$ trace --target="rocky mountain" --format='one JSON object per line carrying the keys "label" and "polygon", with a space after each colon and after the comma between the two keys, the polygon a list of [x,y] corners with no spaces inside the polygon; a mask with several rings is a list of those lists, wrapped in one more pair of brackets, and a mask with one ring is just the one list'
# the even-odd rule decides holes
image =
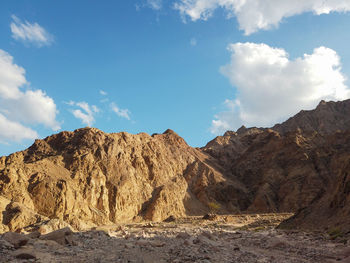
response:
{"label": "rocky mountain", "polygon": [[249,189],[251,204],[242,211],[253,212],[296,212],[295,216],[283,223],[281,227],[315,229],[326,228],[330,229],[338,227],[350,230],[350,192],[349,188],[350,148],[350,100],[336,102],[327,102],[321,101],[315,110],[307,111],[302,111],[282,124],[278,124],[270,129],[241,127],[237,132],[229,131],[208,143],[202,150],[215,158],[226,171],[226,175],[233,176],[245,185]]}
{"label": "rocky mountain", "polygon": [[181,217],[179,216],[201,214],[208,212],[208,203],[215,200],[215,192],[230,188],[232,201],[247,190],[237,180],[224,177],[220,168],[212,157],[201,151],[188,146],[184,140],[171,130],[167,130],[164,134],[149,135],[144,133],[133,135],[126,133],[107,134],[95,128],[84,128],[71,132],[63,132],[37,141],[28,149],[0,159],[0,191],[3,201],[3,228],[13,230],[47,219],[58,219],[67,223],[78,229],[83,229],[90,226],[146,219],[157,221],[163,220],[170,216]]}
{"label": "rocky mountain", "polygon": [[305,111],[303,110],[283,123],[281,124],[277,124],[272,128],[282,134],[300,129],[303,131],[315,131],[321,134],[329,134],[333,133],[337,131],[342,131],[350,129],[350,100],[345,100],[343,101],[335,102],[331,101],[329,102],[321,101],[315,110]]}
{"label": "rocky mountain", "polygon": [[0,231],[15,230],[27,227],[39,226],[45,222],[53,226],[69,224],[77,229],[122,222],[148,220],[161,221],[171,216],[180,217],[187,215],[203,215],[215,207],[219,209],[218,213],[283,212],[298,212],[284,225],[292,227],[300,226],[310,228],[315,219],[322,217],[317,227],[330,227],[336,224],[348,227],[350,205],[349,201],[350,135],[350,100],[339,102],[321,102],[314,111],[302,111],[282,124],[276,125],[270,129],[241,127],[237,132],[229,131],[211,141],[204,148],[192,148],[175,132],[168,130],[162,134],[149,135],[144,133],[133,135],[124,132],[108,134],[94,128],[85,128],[70,132],[62,132],[37,141],[28,149],[0,159],[0,225]]}

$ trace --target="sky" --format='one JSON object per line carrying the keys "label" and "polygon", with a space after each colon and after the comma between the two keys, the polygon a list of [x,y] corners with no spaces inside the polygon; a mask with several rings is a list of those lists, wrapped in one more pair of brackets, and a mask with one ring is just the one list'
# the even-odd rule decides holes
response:
{"label": "sky", "polygon": [[36,140],[64,130],[72,131],[86,126],[95,127],[106,132],[161,133],[170,128],[184,138],[190,146],[200,147],[227,130],[236,130],[241,126],[269,127],[284,121],[301,110],[314,109],[321,99],[337,101],[350,98],[349,80],[350,70],[350,1],[346,0],[260,0],[130,0],[124,1],[62,0],[58,1],[36,0],[2,0],[0,4],[0,156],[26,149]]}

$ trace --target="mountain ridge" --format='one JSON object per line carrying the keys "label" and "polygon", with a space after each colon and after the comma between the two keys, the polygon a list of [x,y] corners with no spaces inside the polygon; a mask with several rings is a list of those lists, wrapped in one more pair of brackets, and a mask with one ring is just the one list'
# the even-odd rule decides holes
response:
{"label": "mountain ridge", "polygon": [[[162,134],[149,135],[145,133],[135,135],[124,132],[116,133],[105,133],[95,128],[83,128],[70,132],[64,131],[36,141],[26,150],[0,158],[0,209],[2,210],[0,231],[15,230],[47,220],[59,220],[60,224],[69,224],[78,230],[98,225],[143,220],[161,221],[171,217],[182,217],[188,215],[202,215],[210,211],[210,203],[217,203],[220,208],[218,213],[296,212],[296,216],[286,222],[289,226],[312,228],[308,222],[312,221],[313,216],[302,216],[303,211],[308,211],[307,215],[319,216],[321,210],[328,211],[331,202],[333,214],[340,214],[348,218],[342,211],[348,202],[348,187],[341,182],[348,181],[346,168],[340,169],[350,161],[350,100],[339,102],[321,102],[315,110],[300,112],[283,123],[270,128],[250,128],[242,127],[236,131],[228,131],[222,136],[218,136],[201,148],[192,148],[179,135],[169,129]],[[329,227],[338,220],[325,221],[319,227]],[[341,189],[342,195],[333,189]]]}

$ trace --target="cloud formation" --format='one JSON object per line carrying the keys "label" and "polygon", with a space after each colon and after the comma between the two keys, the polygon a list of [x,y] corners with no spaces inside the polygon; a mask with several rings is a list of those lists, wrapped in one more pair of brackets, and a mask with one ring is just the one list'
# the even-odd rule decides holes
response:
{"label": "cloud formation", "polygon": [[206,20],[211,17],[216,9],[221,8],[225,10],[229,18],[235,16],[238,21],[240,29],[244,31],[247,36],[261,29],[267,30],[278,26],[281,21],[285,18],[297,15],[306,12],[312,12],[317,15],[328,14],[331,12],[345,12],[350,11],[350,1],[346,0],[309,0],[305,1],[301,0],[293,1],[269,0],[193,0],[177,0],[174,5],[174,8],[178,10],[182,16],[184,20],[188,17],[193,21],[200,20]]}
{"label": "cloud formation", "polygon": [[231,62],[221,68],[221,72],[226,76],[237,90],[237,96],[235,100],[226,100],[224,104],[226,111],[217,114],[212,122],[211,131],[216,134],[229,129],[236,129],[243,124],[247,126],[269,126],[281,121],[295,114],[302,109],[308,110],[313,108],[322,100],[342,100],[350,98],[350,90],[345,84],[345,77],[341,71],[340,58],[334,50],[324,47],[315,48],[312,54],[306,54],[294,60],[290,60],[285,50],[271,47],[265,44],[245,43],[230,44],[228,48],[231,53]]}
{"label": "cloud formation", "polygon": [[15,40],[22,41],[25,43],[29,43],[35,45],[39,47],[51,45],[53,41],[53,36],[47,32],[44,28],[37,23],[30,23],[27,21],[22,22],[19,18],[14,15],[12,15],[12,20],[13,20],[10,25],[12,36]]}
{"label": "cloud formation", "polygon": [[103,90],[99,90],[100,95],[105,96],[109,94]]}
{"label": "cloud formation", "polygon": [[92,125],[95,121],[95,114],[101,111],[99,109],[98,107],[94,105],[90,106],[88,103],[84,102],[78,102],[71,101],[67,103],[69,104],[67,105],[79,107],[79,108],[71,111],[74,116],[76,118],[81,120],[83,124],[85,124],[88,126],[92,126]]}
{"label": "cloud formation", "polygon": [[118,115],[118,116],[126,119],[128,120],[132,119],[130,117],[131,112],[127,109],[120,109],[115,103],[111,103],[110,106],[113,112]]}
{"label": "cloud formation", "polygon": [[160,10],[162,7],[162,0],[147,0],[147,6],[151,8],[152,9],[156,10]]}
{"label": "cloud formation", "polygon": [[57,110],[53,99],[48,96],[41,90],[33,90],[28,88],[23,91],[23,86],[30,87],[25,77],[25,69],[13,63],[13,57],[6,52],[0,49],[0,131],[0,142],[15,141],[19,141],[23,139],[34,139],[38,137],[38,133],[26,125],[32,125],[41,124],[56,131],[61,128],[56,119]]}
{"label": "cloud formation", "polygon": [[190,45],[192,46],[196,46],[197,44],[197,39],[193,37],[193,38],[190,39]]}

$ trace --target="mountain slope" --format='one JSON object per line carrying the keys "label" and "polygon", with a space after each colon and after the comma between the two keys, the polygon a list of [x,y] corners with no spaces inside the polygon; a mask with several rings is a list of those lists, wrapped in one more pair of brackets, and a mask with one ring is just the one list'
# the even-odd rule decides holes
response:
{"label": "mountain slope", "polygon": [[[225,173],[238,179],[249,189],[252,199],[246,210],[253,212],[293,212],[298,213],[283,225],[293,228],[301,227],[310,229],[329,228],[340,226],[350,230],[350,193],[347,185],[350,160],[350,100],[337,102],[327,102],[321,101],[315,110],[307,111],[302,111],[282,124],[278,124],[270,129],[254,128],[249,129],[242,127],[236,132],[229,131],[208,143],[202,150],[217,159],[221,166],[225,168]],[[316,220],[318,224],[314,224]]]}

